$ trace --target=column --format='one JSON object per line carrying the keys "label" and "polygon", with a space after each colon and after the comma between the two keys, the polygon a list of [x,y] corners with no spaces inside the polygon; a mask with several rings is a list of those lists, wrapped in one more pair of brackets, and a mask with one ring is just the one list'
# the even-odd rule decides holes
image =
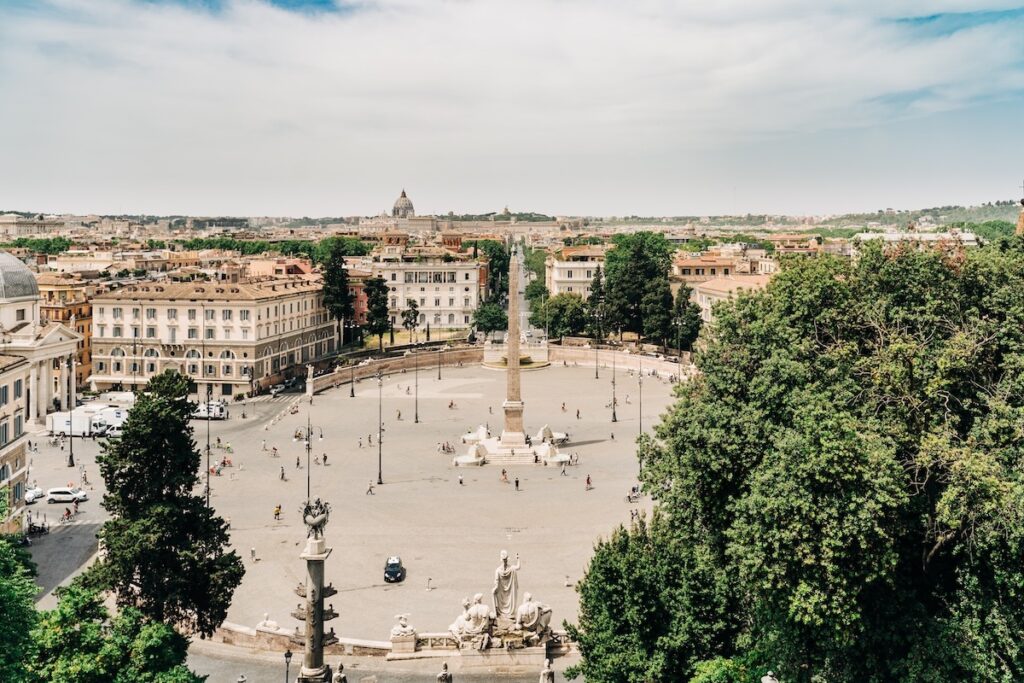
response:
{"label": "column", "polygon": [[37,407],[38,405],[38,372],[36,363],[32,363],[30,369],[30,374],[28,388],[29,395],[28,397],[28,419],[33,422],[37,421],[38,411]]}
{"label": "column", "polygon": [[40,406],[40,417],[43,418],[52,410],[53,405],[52,401],[53,397],[53,359],[47,359],[40,364],[40,397],[41,401]]}
{"label": "column", "polygon": [[60,365],[59,374],[59,381],[58,394],[60,403],[60,407],[62,411],[70,410],[68,400],[68,370],[66,357],[59,360]]}

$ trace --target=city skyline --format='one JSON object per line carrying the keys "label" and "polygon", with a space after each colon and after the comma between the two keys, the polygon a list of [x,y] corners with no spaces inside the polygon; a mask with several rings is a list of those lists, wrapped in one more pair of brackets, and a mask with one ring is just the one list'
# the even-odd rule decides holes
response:
{"label": "city skyline", "polygon": [[563,215],[829,214],[987,202],[1020,194],[1024,95],[1024,9],[1011,3],[917,2],[810,3],[799,0],[676,8],[675,3],[521,3],[331,2],[55,0],[5,3],[0,9],[0,84],[12,105],[0,112],[0,144],[9,160],[0,174],[0,207],[61,213],[313,216],[372,215],[389,209],[399,188],[409,189],[420,213],[485,212],[509,208]]}

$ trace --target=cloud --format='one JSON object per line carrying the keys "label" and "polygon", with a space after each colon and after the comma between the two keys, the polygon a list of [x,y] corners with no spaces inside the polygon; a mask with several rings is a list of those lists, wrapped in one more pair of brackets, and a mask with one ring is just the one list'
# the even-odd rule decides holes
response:
{"label": "cloud", "polygon": [[[0,148],[48,161],[29,165],[36,179],[10,167],[0,173],[0,182],[36,200],[48,180],[64,192],[73,181],[104,196],[105,207],[120,183],[125,206],[238,206],[250,195],[254,207],[287,209],[289,213],[373,210],[360,194],[374,181],[389,195],[411,175],[443,188],[480,174],[507,183],[501,164],[517,169],[515,194],[530,197],[529,168],[547,184],[594,160],[639,164],[670,154],[705,154],[726,146],[823,131],[857,129],[1020,97],[1024,89],[1024,16],[1012,3],[787,0],[684,3],[665,0],[366,0],[294,9],[255,0],[140,2],[125,0],[51,0],[0,5],[0,89],[7,104],[0,111]],[[326,177],[337,182],[337,194],[328,199]],[[0,205],[20,199],[0,189]],[[450,191],[452,205],[469,200]]]}

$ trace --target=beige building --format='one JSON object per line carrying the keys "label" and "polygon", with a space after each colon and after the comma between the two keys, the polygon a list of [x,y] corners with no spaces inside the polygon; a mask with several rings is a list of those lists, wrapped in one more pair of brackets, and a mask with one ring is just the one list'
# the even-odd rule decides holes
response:
{"label": "beige building", "polygon": [[29,467],[25,446],[25,432],[27,396],[27,388],[29,377],[29,362],[23,358],[12,356],[0,356],[0,490],[6,495],[9,506],[8,517],[0,520],[0,533],[13,533],[22,526],[25,509],[24,497]]}
{"label": "beige building", "polygon": [[713,311],[714,305],[722,301],[730,300],[742,292],[752,292],[765,288],[771,279],[771,275],[739,275],[735,276],[721,277],[695,284],[691,298],[700,307],[702,320],[706,323],[713,322],[714,318]]}
{"label": "beige building", "polygon": [[305,364],[318,362],[337,350],[336,325],[324,306],[320,277],[299,277],[256,279],[234,283],[206,282],[144,282],[97,296],[93,301],[93,372],[89,380],[94,391],[146,385],[150,377],[169,369],[191,376],[201,397],[209,390],[217,398],[234,396],[295,376],[305,376]]}
{"label": "beige building", "polygon": [[40,315],[43,320],[60,323],[76,332],[81,338],[76,356],[76,385],[83,385],[91,373],[92,299],[100,288],[96,283],[82,280],[77,274],[65,273],[44,273],[36,275],[40,296]]}
{"label": "beige building", "polygon": [[566,247],[549,255],[545,263],[545,285],[551,297],[565,292],[576,294],[585,299],[589,298],[592,281],[597,268],[604,262],[607,249],[600,245],[586,245],[584,246]]}

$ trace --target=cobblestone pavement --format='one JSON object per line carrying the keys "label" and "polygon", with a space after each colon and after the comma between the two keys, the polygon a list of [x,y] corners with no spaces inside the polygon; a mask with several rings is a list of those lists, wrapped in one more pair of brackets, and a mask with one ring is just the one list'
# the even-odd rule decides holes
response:
{"label": "cobblestone pavement", "polygon": [[[500,481],[500,467],[454,468],[437,446],[447,440],[461,452],[460,435],[486,422],[495,433],[501,430],[504,373],[478,367],[444,368],[438,381],[436,366],[419,372],[419,424],[414,423],[414,372],[386,378],[381,390],[385,436],[382,452],[383,485],[367,496],[368,483],[377,479],[378,388],[375,381],[358,382],[354,399],[346,385],[316,396],[312,405],[296,394],[252,402],[232,408],[230,421],[210,423],[211,438],[232,446],[233,454],[214,446],[213,458],[231,457],[234,465],[211,479],[212,505],[232,523],[231,542],[243,558],[247,573],[235,596],[227,620],[252,627],[266,614],[288,629],[297,625],[288,615],[299,600],[291,590],[304,575],[300,554],[306,533],[299,517],[308,479],[312,496],[327,499],[334,508],[326,535],[333,552],[326,565],[326,576],[340,591],[331,601],[341,616],[329,625],[344,636],[386,641],[396,613],[411,613],[410,622],[422,632],[445,631],[460,611],[461,598],[480,592],[489,597],[500,549],[521,555],[520,589],[553,606],[555,624],[576,618],[577,598],[570,585],[581,577],[596,539],[629,520],[631,507],[649,508],[649,499],[630,506],[624,499],[636,476],[635,439],[640,424],[637,377],[617,373],[618,423],[610,423],[611,370],[603,367],[595,380],[593,367],[554,367],[522,373],[526,427],[534,434],[546,423],[573,436],[569,450],[580,454],[580,464],[561,476],[558,468],[538,466],[509,468],[509,480],[519,479],[520,490]],[[76,440],[76,464],[84,464],[93,488],[76,524],[57,528],[33,547],[43,587],[41,606],[49,606],[52,587],[68,579],[95,551],[95,533],[105,516],[99,506],[102,488],[95,462],[98,443]],[[44,444],[35,456],[32,476],[44,489],[78,479],[65,465],[66,454]],[[663,380],[644,378],[643,427],[651,430],[670,400],[671,386]],[[409,572],[404,584],[383,583],[384,559],[400,554]],[[307,464],[304,442],[292,440],[296,430],[305,431],[308,418],[313,427],[312,456],[327,454],[327,465]],[[64,507],[39,503],[32,508],[54,520]],[[205,444],[207,423],[195,421],[196,441]],[[586,492],[583,480],[590,474],[595,488]],[[281,504],[282,519],[273,520],[273,507]]]}

